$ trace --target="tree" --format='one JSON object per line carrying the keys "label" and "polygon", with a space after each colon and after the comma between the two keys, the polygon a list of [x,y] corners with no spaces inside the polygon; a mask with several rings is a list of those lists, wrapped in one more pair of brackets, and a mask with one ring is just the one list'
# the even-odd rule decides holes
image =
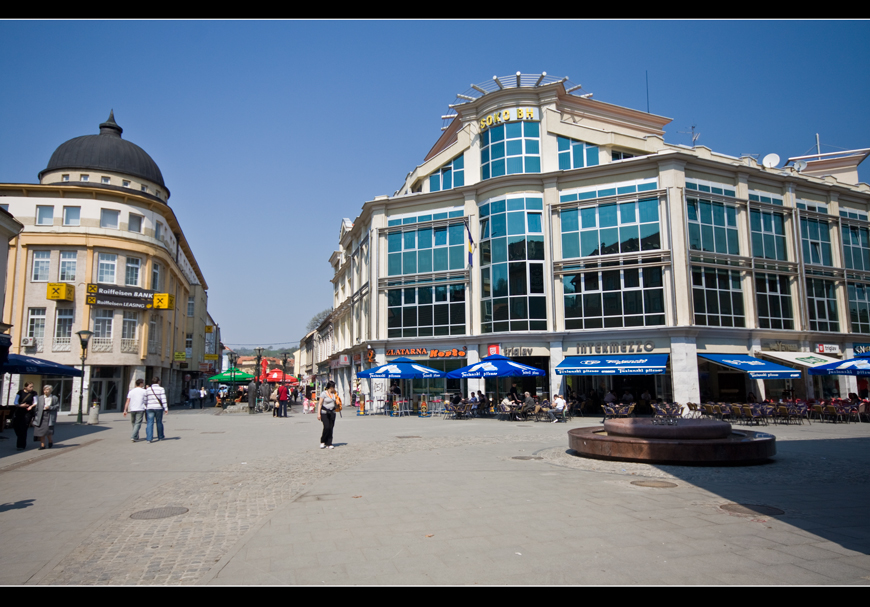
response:
{"label": "tree", "polygon": [[320,312],[310,319],[306,327],[306,334],[312,331],[317,328],[320,324],[325,319],[330,315],[334,308],[330,307]]}

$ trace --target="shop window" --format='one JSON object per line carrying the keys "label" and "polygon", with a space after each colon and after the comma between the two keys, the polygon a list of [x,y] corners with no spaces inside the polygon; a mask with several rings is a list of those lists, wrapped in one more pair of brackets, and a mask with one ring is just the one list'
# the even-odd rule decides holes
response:
{"label": "shop window", "polygon": [[844,266],[849,269],[870,271],[870,232],[865,228],[847,225],[842,225],[843,259]]}
{"label": "shop window", "polygon": [[692,267],[692,282],[693,308],[696,325],[731,327],[745,327],[745,313],[740,275],[737,271],[708,268]]}
{"label": "shop window", "polygon": [[835,285],[833,281],[810,278],[806,278],[806,288],[808,300],[808,314],[811,331],[824,331],[839,332],[839,326]]}
{"label": "shop window", "polygon": [[559,170],[566,170],[574,168],[581,168],[589,166],[595,166],[599,164],[599,151],[598,147],[581,141],[559,136],[557,136]]}
{"label": "shop window", "polygon": [[561,211],[562,237],[562,258],[566,259],[661,249],[661,234],[659,220],[659,202],[656,197],[632,202],[614,203],[565,210]]}
{"label": "shop window", "polygon": [[74,282],[76,278],[77,255],[77,251],[61,251],[60,256],[60,265],[59,280],[63,282]]}
{"label": "shop window", "polygon": [[736,217],[738,209],[734,206],[697,198],[687,198],[687,217],[689,236],[689,244],[691,250],[739,255],[739,243]]}
{"label": "shop window", "polygon": [[128,257],[126,261],[126,265],[125,284],[128,286],[139,286],[139,279],[141,264],[141,260],[137,258]]}
{"label": "shop window", "polygon": [[441,336],[466,334],[465,293],[465,284],[414,287],[387,290],[388,315],[388,338]]}
{"label": "shop window", "polygon": [[849,301],[850,324],[851,332],[867,334],[870,333],[870,284],[849,282],[847,285],[847,290]]}
{"label": "shop window", "polygon": [[541,169],[540,148],[540,126],[539,122],[526,121],[522,122],[511,122],[486,129],[481,135],[481,180],[512,174],[533,173],[540,173]]}
{"label": "shop window", "polygon": [[[831,267],[833,264],[831,250],[830,228],[828,222],[810,218],[800,217],[801,235],[804,263]],[[844,242],[845,238],[846,226],[844,226]]]}
{"label": "shop window", "polygon": [[80,226],[80,215],[81,207],[66,207],[66,205],[63,209],[63,224],[66,226]]}
{"label": "shop window", "polygon": [[623,327],[659,326],[665,324],[663,273],[661,267],[587,272],[575,274],[563,275],[564,298],[566,330]]}
{"label": "shop window", "polygon": [[456,223],[448,226],[426,227],[402,231],[395,231],[387,234],[388,264],[388,276],[394,276],[409,274],[463,270],[466,264],[465,252],[465,223]]}
{"label": "shop window", "polygon": [[69,344],[71,338],[74,315],[74,310],[70,308],[56,308],[56,315],[55,343],[61,342],[64,343]]}
{"label": "shop window", "polygon": [[33,254],[32,281],[37,282],[46,282],[49,280],[50,258],[50,251],[34,251]]}
{"label": "shop window", "polygon": [[28,337],[34,338],[40,340],[40,344],[44,337],[45,327],[46,308],[30,308],[28,316]]}
{"label": "shop window", "polygon": [[756,273],[755,280],[756,299],[758,316],[758,327],[768,329],[794,329],[793,312],[792,302],[788,276],[772,274]]}
{"label": "shop window", "polygon": [[98,256],[98,282],[114,284],[115,282],[115,274],[117,259],[117,255],[113,254],[99,253]]}
{"label": "shop window", "polygon": [[764,211],[757,209],[750,209],[750,224],[752,248],[752,255],[757,258],[761,258],[784,261],[787,259],[785,229],[784,225],[785,219],[785,214]]}
{"label": "shop window", "polygon": [[53,214],[54,206],[37,206],[36,225],[47,226],[53,225]]}
{"label": "shop window", "polygon": [[449,163],[441,167],[440,169],[430,176],[430,191],[433,192],[455,188],[464,186],[464,155],[460,155]]}
{"label": "shop window", "polygon": [[100,227],[110,229],[118,229],[119,223],[120,211],[106,209],[102,209],[101,214]]}

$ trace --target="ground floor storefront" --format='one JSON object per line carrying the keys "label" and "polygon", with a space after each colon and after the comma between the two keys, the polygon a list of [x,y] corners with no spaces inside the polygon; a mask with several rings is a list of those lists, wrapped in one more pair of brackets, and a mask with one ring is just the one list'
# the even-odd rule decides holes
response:
{"label": "ground floor storefront", "polygon": [[[759,337],[749,330],[733,336],[724,331],[695,330],[669,330],[598,333],[563,333],[503,339],[457,336],[414,341],[402,340],[362,344],[347,354],[349,365],[330,370],[342,398],[348,404],[357,398],[380,403],[396,393],[418,405],[421,400],[442,399],[482,391],[491,399],[501,398],[515,388],[518,393],[528,392],[534,397],[551,400],[556,393],[577,400],[601,402],[610,391],[618,401],[628,397],[635,401],[661,399],[668,402],[742,402],[796,398],[811,399],[858,393],[860,386],[855,377],[809,375],[810,367],[853,357],[853,343],[832,344],[810,339],[789,341]],[[512,360],[544,371],[544,376],[515,378],[398,380],[358,379],[357,373],[402,357],[445,372],[477,363],[490,354],[502,354]]]}
{"label": "ground floor storefront", "polygon": [[186,401],[184,370],[152,366],[128,366],[84,365],[84,377],[69,377],[49,375],[7,374],[4,379],[3,404],[13,404],[17,392],[27,383],[33,383],[34,389],[41,395],[45,386],[52,386],[52,393],[60,399],[60,415],[78,415],[80,395],[87,414],[87,406],[98,406],[101,412],[119,412],[123,411],[128,391],[134,387],[137,379],[144,379],[149,386],[154,377],[158,377],[167,395],[169,406]]}

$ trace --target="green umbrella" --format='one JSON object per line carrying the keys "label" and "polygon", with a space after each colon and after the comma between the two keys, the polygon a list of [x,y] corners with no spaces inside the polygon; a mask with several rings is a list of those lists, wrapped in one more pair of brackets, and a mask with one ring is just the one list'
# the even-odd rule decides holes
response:
{"label": "green umbrella", "polygon": [[242,371],[237,368],[231,368],[224,372],[209,378],[209,381],[214,382],[225,383],[229,382],[233,383],[246,382],[254,378],[253,375]]}

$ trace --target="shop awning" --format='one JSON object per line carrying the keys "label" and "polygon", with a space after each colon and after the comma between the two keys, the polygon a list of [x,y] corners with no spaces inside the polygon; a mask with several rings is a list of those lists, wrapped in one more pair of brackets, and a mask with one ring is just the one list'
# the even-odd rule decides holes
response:
{"label": "shop awning", "polygon": [[566,357],[556,368],[556,373],[560,375],[636,375],[661,374],[665,372],[669,354],[648,354],[646,355],[636,355],[616,356],[612,355],[592,356],[576,356]]}
{"label": "shop awning", "polygon": [[841,375],[864,376],[870,376],[870,361],[866,358],[854,358],[846,360],[837,360],[836,362],[811,368],[808,373],[811,375]]}
{"label": "shop awning", "polygon": [[788,363],[808,368],[816,367],[816,366],[841,362],[840,360],[832,357],[808,352],[794,352],[764,351],[760,355]]}
{"label": "shop awning", "polygon": [[801,371],[779,365],[746,355],[730,354],[703,354],[699,353],[698,356],[717,364],[745,372],[753,379],[778,379],[801,378]]}

